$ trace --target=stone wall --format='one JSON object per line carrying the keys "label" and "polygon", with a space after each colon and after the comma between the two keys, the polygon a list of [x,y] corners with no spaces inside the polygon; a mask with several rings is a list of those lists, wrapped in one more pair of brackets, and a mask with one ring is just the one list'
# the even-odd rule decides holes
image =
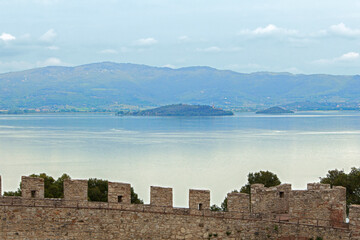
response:
{"label": "stone wall", "polygon": [[[269,188],[257,184],[252,186],[251,203],[248,194],[236,193],[228,193],[228,212],[210,212],[210,190],[189,190],[189,208],[172,208],[173,197],[171,188],[151,187],[151,196],[150,205],[144,204],[130,204],[130,184],[108,182],[108,202],[87,202],[87,180],[64,180],[64,199],[51,199],[43,198],[43,193],[31,198],[31,191],[43,191],[44,185],[42,179],[36,178],[22,177],[23,197],[0,197],[0,239],[55,240],[77,239],[81,240],[96,239],[223,239],[251,239],[306,240],[320,238],[330,240],[340,239],[351,240],[355,239],[360,240],[360,206],[351,206],[349,215],[350,223],[345,223],[344,215],[345,193],[344,188],[340,187],[331,188],[327,185],[309,184],[307,191],[291,191],[291,186],[287,184]],[[269,218],[268,214],[283,216],[287,210],[287,218]],[[287,200],[285,207],[280,205],[283,199]],[[120,195],[122,202],[118,201]],[[265,213],[259,211],[263,208]]]}
{"label": "stone wall", "polygon": [[209,210],[210,208],[210,191],[206,190],[198,190],[190,189],[189,192],[189,208],[192,210]]}
{"label": "stone wall", "polygon": [[190,214],[188,209],[181,209],[144,205],[86,202],[81,201],[77,205],[71,201],[56,199],[25,199],[13,197],[0,197],[0,239],[55,240],[68,240],[73,239],[80,240],[99,239],[103,240],[114,239],[201,239],[257,240],[261,239],[302,240],[319,237],[328,240],[347,240],[356,239],[351,237],[352,232],[348,229],[305,225],[292,223],[268,221],[257,219],[232,218],[230,213],[204,211],[202,215]]}
{"label": "stone wall", "polygon": [[346,189],[342,187],[335,187],[331,189],[329,185],[317,184],[315,188],[314,185],[308,185],[308,190],[303,191],[299,190],[297,191],[293,191],[290,193],[289,210],[289,215],[293,218],[297,218],[304,222],[311,223],[315,223],[321,221],[327,224],[332,225],[337,224],[341,224],[345,222],[346,212]]}
{"label": "stone wall", "polygon": [[352,239],[360,239],[360,205],[351,205],[349,211],[349,220],[350,218],[349,226],[350,231],[351,229],[352,235]]}
{"label": "stone wall", "polygon": [[235,212],[246,213],[250,213],[250,201],[249,194],[233,192],[227,194],[227,208],[229,212]]}
{"label": "stone wall", "polygon": [[83,201],[87,201],[88,199],[88,181],[86,180],[73,180],[65,179],[64,182],[64,199],[67,200]]}
{"label": "stone wall", "polygon": [[159,206],[172,207],[173,205],[173,199],[172,188],[167,188],[161,187],[151,186],[150,191],[150,204],[155,206]]}
{"label": "stone wall", "polygon": [[291,189],[291,184],[284,184],[273,187],[267,188],[262,184],[252,184],[251,187],[251,212],[255,214],[283,214],[288,213],[289,209],[289,200]]}
{"label": "stone wall", "polygon": [[0,196],[2,196],[2,188],[1,175],[0,178]]}
{"label": "stone wall", "polygon": [[131,185],[129,184],[113,182],[108,182],[108,202],[116,203],[130,204],[131,202]]}
{"label": "stone wall", "polygon": [[44,198],[44,178],[28,177],[23,176],[21,179],[21,185],[22,197],[25,198]]}

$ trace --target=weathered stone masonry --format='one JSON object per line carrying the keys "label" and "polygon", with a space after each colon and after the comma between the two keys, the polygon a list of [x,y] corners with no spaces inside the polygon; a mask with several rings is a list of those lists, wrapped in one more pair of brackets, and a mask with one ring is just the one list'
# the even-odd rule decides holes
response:
{"label": "weathered stone masonry", "polygon": [[209,210],[210,204],[210,191],[204,190],[189,190],[189,208],[173,208],[172,188],[151,187],[151,197],[150,204],[130,204],[130,184],[109,182],[108,202],[87,202],[87,181],[81,180],[71,180],[64,182],[64,199],[44,199],[44,184],[42,179],[22,177],[22,190],[26,189],[22,197],[0,197],[0,239],[47,239],[51,240],[60,239],[188,239],[257,239],[306,240],[320,238],[325,239],[360,239],[360,206],[350,206],[349,223],[345,223],[345,193],[344,188],[318,184],[309,184],[307,190],[299,191],[293,191],[288,184],[270,188],[257,184],[251,187],[252,194],[232,193],[228,194],[228,212],[213,212]]}

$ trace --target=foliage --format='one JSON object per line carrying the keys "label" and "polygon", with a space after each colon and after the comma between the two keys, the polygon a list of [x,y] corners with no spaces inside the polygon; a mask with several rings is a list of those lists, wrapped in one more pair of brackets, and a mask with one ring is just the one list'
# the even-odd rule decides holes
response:
{"label": "foliage", "polygon": [[130,113],[131,112],[124,114],[126,115],[143,116],[215,116],[232,115],[234,114],[230,111],[225,111],[221,109],[212,107],[213,106],[201,105],[197,105],[177,104],[173,104],[147,110],[144,110],[136,112]]}
{"label": "foliage", "polygon": [[144,203],[143,200],[142,200],[139,198],[137,192],[136,194],[133,187],[131,187],[131,203],[134,204],[142,204]]}
{"label": "foliage", "polygon": [[108,200],[108,181],[106,180],[98,179],[94,178],[90,178],[88,181],[88,197],[89,201],[107,202]]}
{"label": "foliage", "polygon": [[222,209],[218,206],[215,204],[213,204],[210,208],[211,211],[222,211]]}
{"label": "foliage", "polygon": [[[226,196],[225,198],[221,204],[221,207],[222,211],[226,212],[227,210],[228,212],[227,205],[228,199]],[[233,190],[231,193],[237,192],[235,193],[239,192],[236,190]]]}
{"label": "foliage", "polygon": [[329,170],[325,178],[320,178],[321,180],[320,182],[324,184],[329,184],[332,186],[342,186],[346,188],[346,195],[347,207],[352,204],[360,204],[360,168],[357,168],[353,167],[349,173],[346,173],[342,170]]}
{"label": "foliage", "polygon": [[242,193],[246,193],[250,194],[250,186],[253,184],[259,183],[260,184],[264,184],[265,187],[270,187],[279,185],[281,182],[277,176],[277,175],[269,171],[259,171],[261,172],[249,173],[248,176],[248,183],[244,186],[241,188],[240,192]]}
{"label": "foliage", "polygon": [[[261,172],[249,173],[248,176],[248,183],[245,185],[241,187],[240,192],[250,194],[250,188],[251,184],[259,183],[264,184],[265,187],[277,186],[277,185],[281,184],[281,182],[277,176],[277,175],[269,171],[259,171]],[[227,206],[227,198],[226,196],[221,205],[222,212],[223,211],[228,211]],[[237,190],[233,190],[232,192],[238,192]]]}
{"label": "foliage", "polygon": [[45,198],[63,198],[63,183],[65,179],[71,179],[69,175],[65,174],[65,173],[55,181],[55,180],[53,177],[49,176],[44,173],[38,174],[40,175],[34,174],[30,175],[30,177],[39,177],[44,179],[44,183],[45,187],[44,192]]}
{"label": "foliage", "polygon": [[221,207],[222,211],[226,212],[227,210],[228,212],[227,205],[228,199],[226,196],[225,198],[221,204]]}
{"label": "foliage", "polygon": [[4,191],[4,196],[21,196],[21,183],[19,187],[16,191]]}

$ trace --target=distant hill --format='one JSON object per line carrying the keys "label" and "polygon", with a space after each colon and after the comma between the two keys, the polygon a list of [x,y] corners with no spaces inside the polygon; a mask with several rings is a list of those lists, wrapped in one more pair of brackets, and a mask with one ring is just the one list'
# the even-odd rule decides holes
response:
{"label": "distant hill", "polygon": [[181,102],[186,104],[215,105],[227,109],[236,109],[240,107],[247,109],[262,109],[273,106],[282,106],[296,102],[327,102],[331,103],[346,102],[360,103],[360,76],[338,76],[321,74],[313,75],[262,72],[247,74],[207,67],[189,67],[176,69],[124,63],[103,62],[71,67],[47,67],[15,72],[0,74],[0,109],[62,109],[66,108],[85,109],[101,108],[105,109],[146,108]]}
{"label": "distant hill", "polygon": [[195,105],[179,104],[175,104],[173,105],[169,105],[156,108],[152,109],[139,111],[135,112],[124,113],[120,112],[119,115],[145,116],[224,116],[233,115],[233,112],[220,109],[205,105]]}
{"label": "distant hill", "polygon": [[293,111],[287,110],[283,108],[279,107],[272,107],[264,110],[258,111],[257,110],[256,114],[285,114],[294,113]]}

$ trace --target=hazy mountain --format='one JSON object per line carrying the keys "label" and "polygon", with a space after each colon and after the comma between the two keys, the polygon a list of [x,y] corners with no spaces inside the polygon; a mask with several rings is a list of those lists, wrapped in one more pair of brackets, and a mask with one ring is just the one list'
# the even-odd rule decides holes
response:
{"label": "hazy mountain", "polygon": [[19,72],[0,74],[0,109],[19,108],[62,108],[66,106],[72,106],[78,108],[116,108],[121,104],[144,106],[152,106],[177,103],[200,104],[213,104],[217,106],[228,107],[241,106],[258,108],[266,106],[281,105],[297,102],[341,102],[345,101],[360,102],[360,76],[311,75],[262,72],[246,74],[206,67],[189,67],[176,69],[153,67],[143,65],[103,62],[71,67],[49,67],[33,69]]}

